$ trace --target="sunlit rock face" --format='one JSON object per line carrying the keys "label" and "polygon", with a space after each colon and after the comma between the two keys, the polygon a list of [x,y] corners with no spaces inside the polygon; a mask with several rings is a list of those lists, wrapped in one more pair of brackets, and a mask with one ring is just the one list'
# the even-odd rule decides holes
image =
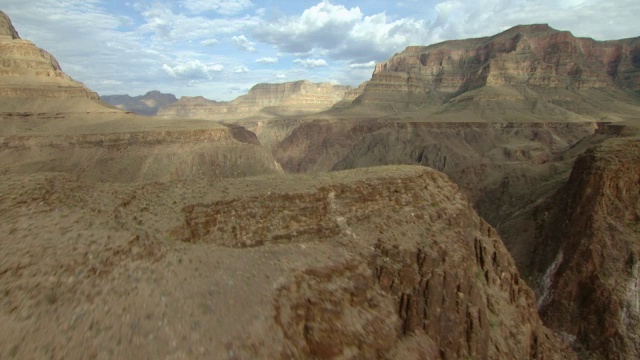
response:
{"label": "sunlit rock face", "polygon": [[37,47],[30,41],[21,39],[12,25],[10,20],[6,14],[0,11],[0,97],[21,98],[86,98],[98,101],[98,95],[64,73],[56,59],[49,53]]}
{"label": "sunlit rock face", "polygon": [[267,111],[275,113],[306,113],[327,110],[340,101],[346,92],[352,90],[350,86],[335,85],[328,83],[313,83],[309,81],[303,80],[301,81],[273,84],[259,83],[249,90],[248,94],[241,96],[230,102],[219,102],[201,97],[183,97],[176,103],[163,107],[158,111],[158,115],[164,117],[219,119],[240,118],[252,116],[261,111]]}
{"label": "sunlit rock face", "polygon": [[484,87],[513,87],[523,96],[528,96],[522,88],[560,88],[583,89],[614,87],[640,90],[640,38],[609,41],[598,41],[588,38],[576,38],[569,32],[556,30],[545,24],[517,26],[497,35],[483,38],[448,41],[428,46],[410,46],[387,61],[376,65],[372,78],[356,102],[365,103],[389,102],[420,103],[440,103],[468,91]]}

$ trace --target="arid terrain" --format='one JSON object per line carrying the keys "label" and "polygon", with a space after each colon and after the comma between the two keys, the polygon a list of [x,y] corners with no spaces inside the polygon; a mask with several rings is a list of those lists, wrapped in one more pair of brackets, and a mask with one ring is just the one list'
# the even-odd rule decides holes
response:
{"label": "arid terrain", "polygon": [[98,95],[66,74],[53,56],[18,35],[7,15],[0,11],[0,359],[640,359],[640,79],[640,38],[611,41],[586,39],[542,25],[521,25],[494,36],[410,47],[377,65],[371,79],[357,88],[305,81],[255,85],[248,94],[228,102],[150,92],[143,97],[112,97],[113,106],[101,101]]}

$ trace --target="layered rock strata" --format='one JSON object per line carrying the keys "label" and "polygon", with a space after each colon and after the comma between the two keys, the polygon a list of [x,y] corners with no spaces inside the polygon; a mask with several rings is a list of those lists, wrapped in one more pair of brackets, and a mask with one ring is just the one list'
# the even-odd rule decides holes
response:
{"label": "layered rock strata", "polygon": [[[495,36],[473,39],[448,41],[428,46],[410,46],[387,61],[377,65],[371,80],[367,83],[362,96],[358,97],[355,102],[367,104],[386,103],[417,104],[440,104],[468,91],[481,88],[508,88],[514,90],[512,96],[516,100],[533,96],[554,101],[554,94],[528,94],[526,89],[555,88],[582,90],[597,88],[620,88],[640,91],[640,38],[610,41],[597,41],[586,38],[576,38],[569,32],[556,30],[543,24],[517,26]],[[497,100],[510,100],[509,94],[482,94],[485,98]]]}
{"label": "layered rock strata", "polygon": [[64,73],[55,58],[47,52],[37,47],[32,43],[19,37],[6,14],[0,12],[0,98],[4,99],[0,111],[21,111],[11,104],[21,106],[28,110],[28,100],[35,98],[82,98],[92,100],[98,100],[98,95]]}
{"label": "layered rock strata", "polygon": [[322,83],[314,83],[304,80],[293,82],[274,84],[259,84],[250,89],[247,95],[243,95],[230,102],[219,102],[199,97],[183,97],[178,102],[161,108],[158,112],[158,116],[176,118],[228,119],[248,117],[263,111],[272,112],[278,114],[314,112],[328,109],[341,100],[343,96],[352,87]]}
{"label": "layered rock strata", "polygon": [[640,324],[639,258],[640,222],[640,140],[637,136],[611,139],[588,150],[577,159],[569,180],[547,203],[538,207],[535,214],[538,243],[534,250],[531,266],[538,288],[539,297],[538,304],[541,315],[547,324],[573,341],[574,347],[586,358],[594,359],[631,358],[640,358],[640,335],[638,331]]}

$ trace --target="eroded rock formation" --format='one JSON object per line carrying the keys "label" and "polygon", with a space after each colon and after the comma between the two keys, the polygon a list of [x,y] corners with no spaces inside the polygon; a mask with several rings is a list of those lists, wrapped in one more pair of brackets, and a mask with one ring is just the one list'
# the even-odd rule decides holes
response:
{"label": "eroded rock formation", "polygon": [[227,119],[248,117],[262,111],[280,114],[317,112],[328,109],[341,100],[343,96],[352,87],[325,83],[314,83],[304,80],[293,82],[274,84],[259,84],[250,89],[247,95],[243,95],[230,102],[219,102],[199,97],[183,97],[176,103],[163,107],[158,111],[158,115],[163,117],[180,118]]}
{"label": "eroded rock formation", "polygon": [[[29,105],[34,102],[33,99],[64,98],[78,98],[92,100],[98,100],[98,95],[85,87],[82,83],[75,81],[62,71],[61,67],[53,56],[27,40],[20,39],[6,14],[0,12],[0,98],[6,99],[0,104],[0,112],[21,112],[30,111]],[[102,107],[96,103],[94,107]]]}
{"label": "eroded rock formation", "polygon": [[537,208],[535,216],[539,241],[534,251],[532,262],[532,272],[537,280],[539,296],[538,304],[542,316],[546,323],[558,332],[573,340],[575,348],[586,358],[604,359],[623,358],[628,359],[640,357],[640,292],[639,288],[640,266],[638,259],[640,252],[640,140],[637,136],[611,139],[588,150],[577,159],[569,180],[548,203]]}
{"label": "eroded rock formation", "polygon": [[536,92],[536,89],[548,88],[578,90],[610,88],[621,88],[640,91],[640,38],[611,41],[597,41],[586,38],[577,38],[567,31],[558,31],[546,25],[525,25],[514,27],[497,35],[484,38],[448,41],[428,46],[412,46],[397,54],[384,63],[377,64],[372,78],[366,86],[362,95],[356,99],[356,103],[385,104],[439,104],[476,89],[495,88],[500,89],[477,92],[457,100],[467,101],[469,96],[481,100],[519,100],[531,98],[561,101],[570,98],[570,94]]}

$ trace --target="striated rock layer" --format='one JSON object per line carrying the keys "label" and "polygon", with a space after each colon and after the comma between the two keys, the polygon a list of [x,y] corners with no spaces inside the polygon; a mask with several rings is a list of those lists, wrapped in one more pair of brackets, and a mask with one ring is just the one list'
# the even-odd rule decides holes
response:
{"label": "striated rock layer", "polygon": [[176,118],[227,119],[248,117],[264,111],[280,114],[314,112],[328,109],[341,100],[343,96],[352,87],[325,83],[314,83],[305,80],[293,82],[274,84],[258,84],[249,90],[248,94],[241,96],[230,102],[219,102],[199,97],[182,97],[178,102],[161,108],[158,112],[158,116]]}
{"label": "striated rock layer", "polygon": [[532,97],[550,100],[562,100],[563,96],[534,92],[541,89],[570,89],[576,91],[597,88],[617,88],[640,91],[640,38],[610,41],[597,41],[586,38],[576,38],[570,32],[554,30],[547,25],[525,25],[514,27],[495,36],[473,39],[448,41],[428,46],[410,46],[384,63],[377,64],[371,80],[367,83],[362,95],[354,102],[364,104],[388,103],[413,104],[440,104],[466,92],[482,88],[505,88],[509,90],[475,94],[485,100],[521,100]]}
{"label": "striated rock layer", "polygon": [[574,347],[588,359],[640,358],[640,282],[640,191],[640,140],[637,136],[611,139],[588,150],[577,159],[569,180],[547,203],[537,208],[535,214],[538,243],[534,250],[532,262],[532,276],[537,278],[539,296],[538,305],[546,324],[574,341]]}
{"label": "striated rock layer", "polygon": [[291,175],[201,182],[197,181],[128,185],[88,183],[57,174],[40,174],[30,177],[0,176],[0,211],[9,221],[0,222],[2,298],[0,309],[0,356],[21,358],[135,358],[326,359],[364,358],[371,359],[570,359],[575,357],[556,335],[544,326],[536,313],[534,293],[519,276],[516,266],[493,228],[476,215],[468,201],[443,174],[423,167],[396,166],[353,170],[313,176]]}
{"label": "striated rock layer", "polygon": [[[0,111],[18,112],[23,111],[30,111],[30,100],[36,98],[40,99],[55,98],[81,98],[91,100],[98,100],[98,95],[64,73],[57,61],[51,54],[37,47],[32,43],[19,37],[6,14],[0,12],[0,63],[0,96],[3,100],[0,106]],[[96,107],[102,106],[95,103]]]}

